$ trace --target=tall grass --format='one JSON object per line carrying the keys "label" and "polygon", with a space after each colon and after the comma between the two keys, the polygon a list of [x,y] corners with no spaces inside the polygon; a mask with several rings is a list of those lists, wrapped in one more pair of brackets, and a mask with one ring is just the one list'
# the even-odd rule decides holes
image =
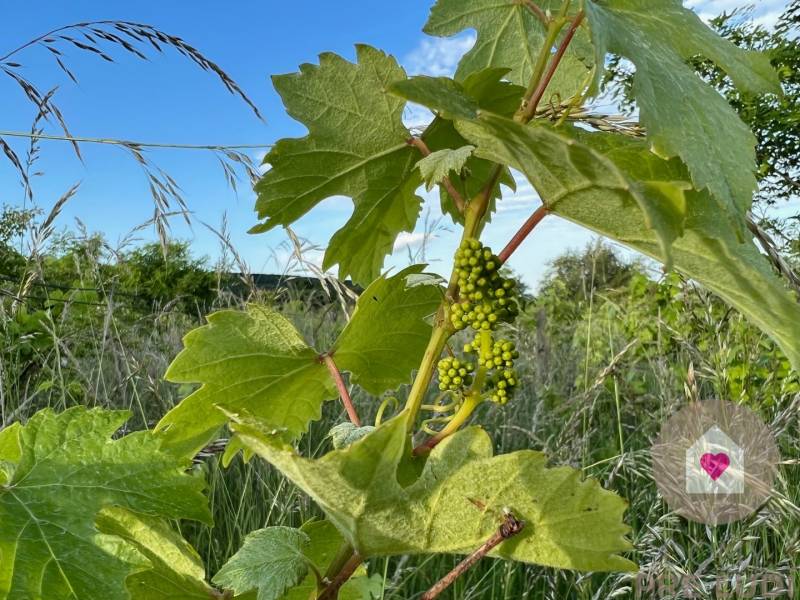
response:
{"label": "tall grass", "polygon": [[[554,464],[571,464],[626,498],[631,505],[626,516],[635,548],[631,557],[641,565],[643,574],[693,574],[705,589],[655,595],[648,591],[639,597],[713,598],[711,590],[718,577],[751,580],[772,572],[791,579],[800,590],[797,572],[800,553],[800,395],[796,377],[786,372],[785,361],[769,340],[706,293],[670,277],[656,285],[640,275],[613,285],[594,285],[594,273],[589,273],[580,297],[556,291],[532,301],[517,326],[521,391],[507,407],[484,406],[475,418],[493,435],[497,453],[527,448],[543,450]],[[181,347],[181,335],[202,323],[203,314],[188,314],[168,304],[145,314],[128,306],[124,298],[102,292],[109,284],[98,270],[81,271],[80,287],[102,291],[40,289],[42,311],[23,305],[12,315],[11,300],[0,302],[0,335],[5,342],[0,357],[0,415],[4,424],[26,418],[47,405],[60,410],[76,404],[131,410],[130,428],[150,427],[191,389],[164,383],[163,372]],[[777,435],[784,458],[773,498],[748,520],[715,527],[690,523],[672,513],[661,499],[653,481],[648,449],[661,424],[693,394],[701,398],[722,397],[755,407]],[[247,464],[238,456],[227,470],[221,467],[217,453],[199,458],[196,468],[206,471],[215,526],[181,523],[183,533],[193,542],[212,575],[237,549],[248,532],[268,525],[298,525],[321,514],[311,501],[271,467],[256,458]],[[594,599],[635,597],[635,574],[585,574],[484,559],[441,596],[446,599]],[[383,599],[416,599],[460,560],[451,556],[416,556],[374,560],[368,568],[384,578]],[[295,323],[312,346],[327,348],[344,322],[348,300],[321,305],[318,301],[286,291],[256,300],[272,302]],[[299,448],[306,456],[318,456],[331,448],[326,432],[345,417],[339,403],[330,402]],[[365,423],[373,420],[379,401],[356,389],[353,399]],[[252,296],[236,296],[220,288],[215,307],[238,307]],[[760,589],[748,589],[742,597],[761,598]],[[47,285],[46,275],[38,274],[37,283]]]}

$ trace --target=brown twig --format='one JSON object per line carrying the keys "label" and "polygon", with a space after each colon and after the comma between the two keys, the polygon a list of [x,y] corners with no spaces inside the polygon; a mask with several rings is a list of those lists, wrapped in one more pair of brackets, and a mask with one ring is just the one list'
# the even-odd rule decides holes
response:
{"label": "brown twig", "polygon": [[[464,213],[465,203],[464,199],[455,187],[449,177],[445,176],[442,181],[442,184],[445,188],[451,197],[459,212],[462,214]],[[407,143],[417,148],[424,157],[430,156],[431,152],[426,143],[420,138],[415,136],[408,139]]]}
{"label": "brown twig", "polygon": [[514,235],[498,256],[501,264],[504,264],[513,253],[531,232],[544,218],[549,212],[546,206],[543,204],[537,208],[521,227]]}
{"label": "brown twig", "polygon": [[557,69],[578,28],[584,19],[585,13],[581,10],[575,16],[571,22],[567,32],[560,44],[545,74],[542,78],[527,104],[523,112],[523,116],[527,123],[536,113],[539,104]]}
{"label": "brown twig", "polygon": [[318,597],[318,600],[335,600],[341,587],[353,574],[363,561],[363,558],[357,553],[353,553],[350,558],[336,576],[324,589]]}
{"label": "brown twig", "polygon": [[341,399],[351,422],[358,427],[361,427],[361,422],[359,417],[352,402],[349,392],[340,372],[334,361],[333,356],[329,353],[320,354],[320,360],[325,363],[335,383]]}
{"label": "brown twig", "polygon": [[511,512],[507,512],[503,523],[495,533],[475,551],[461,562],[451,571],[444,577],[440,580],[423,595],[419,600],[432,600],[436,598],[456,580],[460,576],[502,542],[518,534],[524,527],[524,521],[517,520]]}
{"label": "brown twig", "polygon": [[550,22],[550,19],[544,11],[532,0],[523,0],[522,3],[541,21],[543,25],[548,26]]}

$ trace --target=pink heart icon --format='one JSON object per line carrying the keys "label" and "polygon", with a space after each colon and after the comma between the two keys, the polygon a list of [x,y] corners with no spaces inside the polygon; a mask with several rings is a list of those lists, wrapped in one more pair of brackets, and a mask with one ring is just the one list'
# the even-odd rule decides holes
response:
{"label": "pink heart icon", "polygon": [[715,481],[723,474],[730,464],[730,457],[725,453],[720,453],[716,454],[706,453],[701,456],[700,463],[701,467],[706,471],[713,481]]}

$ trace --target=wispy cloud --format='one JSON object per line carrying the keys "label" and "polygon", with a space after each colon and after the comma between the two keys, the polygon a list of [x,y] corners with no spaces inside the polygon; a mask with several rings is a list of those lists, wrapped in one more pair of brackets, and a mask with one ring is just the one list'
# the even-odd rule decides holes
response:
{"label": "wispy cloud", "polygon": [[409,74],[416,75],[421,74],[435,76],[449,76],[453,74],[461,57],[474,45],[476,39],[474,34],[470,33],[450,38],[432,38],[428,37],[421,39],[417,47],[408,54],[403,62]]}
{"label": "wispy cloud", "polygon": [[757,23],[770,27],[774,25],[780,15],[783,13],[787,6],[787,0],[762,0],[748,4],[745,0],[688,0],[687,6],[694,9],[702,19],[707,21],[725,12],[729,13],[738,8],[748,5],[752,7],[752,15]]}
{"label": "wispy cloud", "polygon": [[413,248],[421,246],[425,241],[428,234],[421,232],[414,232],[410,233],[406,232],[401,232],[396,239],[394,246],[394,251],[401,250],[407,248]]}

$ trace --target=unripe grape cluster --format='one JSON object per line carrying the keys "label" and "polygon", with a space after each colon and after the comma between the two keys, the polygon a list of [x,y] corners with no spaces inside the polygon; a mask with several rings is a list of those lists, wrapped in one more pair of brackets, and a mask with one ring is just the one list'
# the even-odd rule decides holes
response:
{"label": "unripe grape cluster", "polygon": [[487,369],[490,373],[486,383],[491,392],[490,398],[493,402],[506,405],[518,383],[517,375],[513,367],[514,361],[519,355],[514,343],[505,339],[493,340],[488,348],[484,348],[480,333],[473,341],[465,345],[464,349],[465,353],[474,353],[478,355],[478,365]]}
{"label": "unripe grape cluster", "polygon": [[490,249],[474,239],[467,239],[462,242],[456,253],[455,260],[458,283],[459,301],[451,306],[451,322],[457,331],[469,326],[476,330],[495,330],[499,323],[512,321],[518,312],[517,293],[515,282],[500,275],[498,271],[501,265],[499,258]]}
{"label": "unripe grape cluster", "polygon": [[474,365],[468,362],[462,361],[454,357],[447,357],[440,360],[438,364],[439,388],[442,391],[456,391],[472,384],[473,379],[472,374],[474,370]]}

